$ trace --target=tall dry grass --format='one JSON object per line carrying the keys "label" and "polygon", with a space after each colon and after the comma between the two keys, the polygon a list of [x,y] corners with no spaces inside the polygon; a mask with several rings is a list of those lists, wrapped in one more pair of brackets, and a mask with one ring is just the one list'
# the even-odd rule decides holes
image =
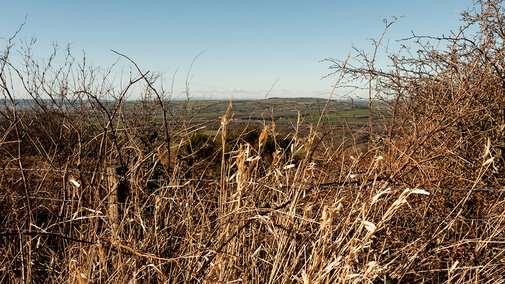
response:
{"label": "tall dry grass", "polygon": [[[158,77],[144,71],[128,58],[119,55],[133,65],[131,77],[120,84],[112,83],[113,68],[100,72],[65,52],[63,65],[55,65],[56,52],[45,65],[34,60],[29,48],[24,48],[24,64],[19,67],[11,57],[15,36],[9,40],[2,56],[0,77],[2,88],[0,151],[1,212],[4,217],[0,224],[0,278],[1,282],[156,283],[233,283],[237,282],[256,283],[391,283],[400,282],[495,283],[504,282],[505,222],[503,189],[503,169],[502,143],[505,120],[503,102],[503,1],[476,2],[475,9],[466,14],[463,28],[451,37],[417,37],[421,51],[407,58],[400,54],[392,56],[393,69],[379,70],[364,56],[362,66],[335,63],[344,79],[364,79],[371,92],[371,111],[385,112],[383,122],[362,128],[370,139],[366,146],[355,144],[357,132],[342,124],[340,140],[329,139],[326,125],[308,125],[309,133],[300,132],[304,123],[301,117],[288,137],[277,134],[274,122],[265,121],[257,140],[252,143],[246,139],[247,131],[229,140],[234,102],[221,118],[221,133],[196,143],[197,130],[202,127],[185,112],[175,113],[170,109],[171,88],[164,88]],[[121,204],[110,204],[111,180],[105,173],[112,164],[125,169],[117,179],[128,188],[126,199]],[[119,205],[120,220],[112,220],[110,208]],[[141,97],[137,104],[127,104],[127,98],[133,95]],[[199,156],[202,143],[210,145],[205,156]],[[274,145],[274,151],[266,158],[267,145]],[[22,93],[30,95],[30,101],[19,101]],[[447,45],[440,49],[433,48],[435,42]],[[14,168],[48,170],[23,171]]]}

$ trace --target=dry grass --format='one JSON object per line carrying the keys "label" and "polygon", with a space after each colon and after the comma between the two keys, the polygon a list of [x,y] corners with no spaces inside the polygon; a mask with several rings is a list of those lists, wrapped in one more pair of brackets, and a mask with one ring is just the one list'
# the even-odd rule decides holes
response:
{"label": "dry grass", "polygon": [[[419,42],[423,51],[412,57],[392,56],[393,68],[387,71],[378,70],[363,56],[363,66],[336,65],[343,79],[363,78],[386,113],[383,123],[362,129],[371,138],[366,147],[354,143],[357,134],[342,126],[342,141],[332,142],[324,125],[309,126],[310,132],[302,135],[298,130],[304,123],[301,119],[288,137],[277,135],[274,122],[266,121],[256,141],[247,143],[246,131],[231,140],[228,127],[233,111],[232,103],[221,119],[221,133],[204,141],[216,151],[203,155],[194,138],[201,125],[192,123],[187,112],[175,113],[170,112],[170,91],[132,62],[136,71],[120,89],[111,83],[110,72],[99,73],[68,56],[65,65],[54,67],[51,60],[44,65],[33,60],[28,47],[24,56],[26,64],[19,70],[9,59],[13,37],[8,43],[0,65],[3,100],[0,139],[0,202],[3,218],[0,225],[0,280],[4,282],[153,283],[163,282],[176,283],[294,283],[410,283],[414,282],[479,283],[505,283],[505,201],[503,189],[505,112],[504,93],[503,9],[501,1],[477,2],[475,9],[465,15],[465,26],[454,36],[428,39],[447,44],[447,48],[435,50],[427,42]],[[119,182],[127,188],[125,201],[118,204],[109,203],[113,179],[104,174],[111,165],[121,165]],[[17,101],[16,80],[22,83],[25,92],[31,95],[31,104]],[[124,102],[133,92],[142,99],[132,107]],[[482,28],[474,35],[465,35],[465,31],[476,26]],[[47,171],[19,171],[6,168],[51,169]],[[164,114],[162,123],[156,123],[156,112]],[[119,219],[114,219],[116,209],[119,205]],[[270,147],[274,147],[273,154],[265,155]]]}

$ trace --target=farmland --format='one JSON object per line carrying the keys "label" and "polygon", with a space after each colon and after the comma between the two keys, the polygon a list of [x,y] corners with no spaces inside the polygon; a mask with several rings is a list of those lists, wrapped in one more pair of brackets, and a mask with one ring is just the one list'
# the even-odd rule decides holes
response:
{"label": "farmland", "polygon": [[[231,110],[233,117],[230,123],[233,127],[238,127],[248,125],[253,125],[258,126],[273,123],[277,126],[278,130],[288,133],[297,122],[310,123],[316,123],[322,115],[322,124],[337,126],[347,125],[358,127],[368,124],[368,109],[366,101],[353,102],[344,100],[330,100],[327,105],[327,99],[307,98],[272,98],[260,100],[232,100],[232,108]],[[204,125],[206,133],[214,133],[219,129],[220,123],[220,117],[226,112],[230,102],[226,100],[191,100],[189,101],[172,101],[169,105],[170,111],[174,116],[183,115],[194,123]],[[161,114],[156,114],[157,122],[161,122]],[[376,120],[377,116],[373,115],[372,119]]]}

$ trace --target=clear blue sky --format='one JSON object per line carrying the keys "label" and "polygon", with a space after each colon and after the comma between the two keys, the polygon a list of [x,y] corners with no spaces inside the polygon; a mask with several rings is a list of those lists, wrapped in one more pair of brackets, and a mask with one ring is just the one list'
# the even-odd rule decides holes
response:
{"label": "clear blue sky", "polygon": [[116,1],[23,1],[1,0],[3,11],[0,21],[0,43],[4,45],[5,39],[12,34],[27,16],[27,22],[20,35],[21,39],[36,37],[37,41],[34,51],[37,57],[48,58],[53,41],[63,47],[70,43],[73,54],[78,57],[85,51],[89,62],[95,66],[107,66],[118,58],[109,49],[120,51],[135,60],[143,69],[162,72],[169,82],[177,69],[175,84],[177,93],[183,88],[186,73],[193,60],[200,52],[205,51],[197,60],[192,70],[191,93],[194,97],[211,97],[262,98],[277,79],[270,96],[310,96],[327,97],[335,78],[320,79],[329,72],[327,63],[319,61],[328,57],[345,59],[353,44],[366,50],[372,48],[368,38],[377,38],[385,27],[381,19],[404,16],[389,32],[387,38],[393,40],[409,36],[411,30],[417,33],[437,35],[456,29],[459,25],[460,13],[472,5],[472,0],[428,0],[420,1],[398,0],[367,1],[279,0],[256,0]]}

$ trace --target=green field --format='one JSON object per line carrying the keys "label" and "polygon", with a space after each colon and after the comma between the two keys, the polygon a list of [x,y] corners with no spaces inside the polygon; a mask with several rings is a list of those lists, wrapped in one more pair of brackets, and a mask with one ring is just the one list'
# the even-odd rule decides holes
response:
{"label": "green field", "polygon": [[[298,119],[304,123],[317,123],[321,117],[321,121],[328,125],[345,125],[358,126],[366,124],[369,116],[367,102],[363,101],[354,102],[341,100],[330,100],[315,98],[271,98],[260,100],[233,100],[230,115],[232,117],[231,126],[238,126],[248,124],[258,124],[275,122],[276,126],[280,129],[288,129],[297,123]],[[207,133],[210,134],[220,126],[220,117],[225,114],[230,102],[225,100],[191,100],[189,101],[173,101],[169,103],[170,112],[172,116],[177,117],[184,115],[184,118],[193,122],[205,124]],[[161,120],[162,114],[157,112],[156,119]]]}

